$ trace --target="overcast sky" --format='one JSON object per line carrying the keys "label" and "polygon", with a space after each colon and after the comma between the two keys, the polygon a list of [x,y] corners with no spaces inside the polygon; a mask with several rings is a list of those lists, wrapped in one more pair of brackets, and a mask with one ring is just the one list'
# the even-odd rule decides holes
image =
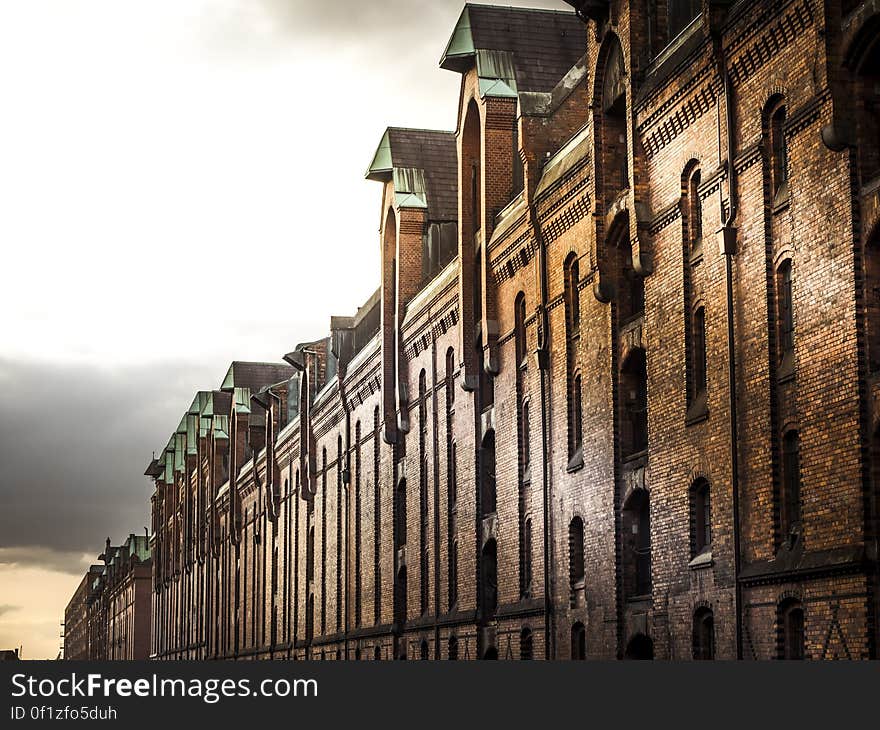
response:
{"label": "overcast sky", "polygon": [[[463,4],[458,0],[365,0],[330,3],[307,0],[0,0],[0,247],[3,251],[0,293],[0,649],[23,645],[26,658],[55,657],[64,607],[89,562],[94,561],[108,535],[116,543],[147,525],[150,484],[142,474],[153,449],[161,449],[196,390],[217,386],[232,359],[277,360],[297,343],[324,335],[331,314],[351,314],[378,286],[379,186],[362,178],[386,125],[454,129],[460,77],[436,66]],[[564,2],[504,0],[503,4],[567,9]]]}

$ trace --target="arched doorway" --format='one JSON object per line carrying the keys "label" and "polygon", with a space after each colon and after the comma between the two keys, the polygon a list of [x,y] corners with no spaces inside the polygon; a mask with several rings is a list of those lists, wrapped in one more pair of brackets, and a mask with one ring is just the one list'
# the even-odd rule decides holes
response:
{"label": "arched doorway", "polygon": [[627,646],[624,658],[628,660],[654,660],[653,640],[645,634],[639,633],[634,636],[629,642]]}

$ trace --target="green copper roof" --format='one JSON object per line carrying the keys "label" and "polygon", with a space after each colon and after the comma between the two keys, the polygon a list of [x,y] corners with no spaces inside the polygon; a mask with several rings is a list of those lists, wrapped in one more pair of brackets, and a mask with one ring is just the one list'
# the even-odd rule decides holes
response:
{"label": "green copper roof", "polygon": [[474,54],[475,51],[470,18],[469,8],[465,6],[459,18],[445,49],[440,62],[442,68],[452,59],[466,57]]}
{"label": "green copper roof", "polygon": [[200,391],[196,393],[188,412],[191,414],[197,414],[201,413],[205,406],[205,405],[209,398],[211,392],[205,391]]}
{"label": "green copper roof", "polygon": [[225,415],[218,415],[213,418],[214,439],[228,439],[229,427],[229,418]]}
{"label": "green copper roof", "polygon": [[186,437],[186,448],[187,454],[197,454],[197,447],[199,420],[198,414],[190,413],[186,417],[187,424]]}
{"label": "green copper roof", "polygon": [[246,388],[234,387],[235,411],[237,413],[250,413],[250,389]]}
{"label": "green copper roof", "polygon": [[386,129],[381,139],[373,159],[367,170],[365,177],[370,178],[380,177],[391,172],[393,168],[389,130]]}
{"label": "green copper roof", "polygon": [[184,433],[178,433],[175,435],[176,443],[174,454],[174,471],[179,472],[184,471],[185,466],[186,446],[186,434],[184,430]]}

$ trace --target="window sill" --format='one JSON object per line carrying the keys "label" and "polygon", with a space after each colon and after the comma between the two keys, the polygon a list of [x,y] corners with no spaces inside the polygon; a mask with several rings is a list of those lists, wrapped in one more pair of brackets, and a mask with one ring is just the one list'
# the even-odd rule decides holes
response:
{"label": "window sill", "polygon": [[791,349],[783,354],[777,373],[777,379],[779,383],[784,383],[793,380],[795,377],[794,353]]}
{"label": "window sill", "polygon": [[697,570],[711,567],[714,564],[712,552],[711,548],[706,548],[692,559],[688,564],[688,567],[692,570]]}
{"label": "window sill", "polygon": [[789,207],[790,201],[790,197],[788,181],[782,182],[775,194],[773,199],[772,208],[774,215],[782,212]]}
{"label": "window sill", "polygon": [[572,457],[570,459],[567,465],[566,470],[569,474],[578,471],[584,467],[582,446],[579,446]]}
{"label": "window sill", "polygon": [[707,394],[704,391],[696,396],[694,400],[687,409],[685,421],[686,426],[694,425],[708,420],[709,412],[707,402]]}

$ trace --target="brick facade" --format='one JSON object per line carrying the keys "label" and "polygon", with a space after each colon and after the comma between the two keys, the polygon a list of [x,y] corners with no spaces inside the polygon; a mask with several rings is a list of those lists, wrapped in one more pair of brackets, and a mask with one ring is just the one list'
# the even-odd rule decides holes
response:
{"label": "brick facade", "polygon": [[587,0],[570,13],[466,5],[440,65],[462,77],[455,133],[388,128],[366,176],[382,185],[380,290],[352,317],[333,317],[328,338],[297,346],[280,364],[234,362],[218,390],[200,391],[148,474],[153,480],[153,656],[157,658],[813,658],[877,658],[880,354],[880,250],[879,51],[880,8],[871,2],[635,2]]}
{"label": "brick facade", "polygon": [[112,546],[108,537],[104,552],[99,556],[104,565],[92,565],[83,578],[65,610],[64,635],[64,658],[71,660],[132,660],[149,658],[150,653],[152,570],[148,535],[139,536],[131,534],[121,546]]}

